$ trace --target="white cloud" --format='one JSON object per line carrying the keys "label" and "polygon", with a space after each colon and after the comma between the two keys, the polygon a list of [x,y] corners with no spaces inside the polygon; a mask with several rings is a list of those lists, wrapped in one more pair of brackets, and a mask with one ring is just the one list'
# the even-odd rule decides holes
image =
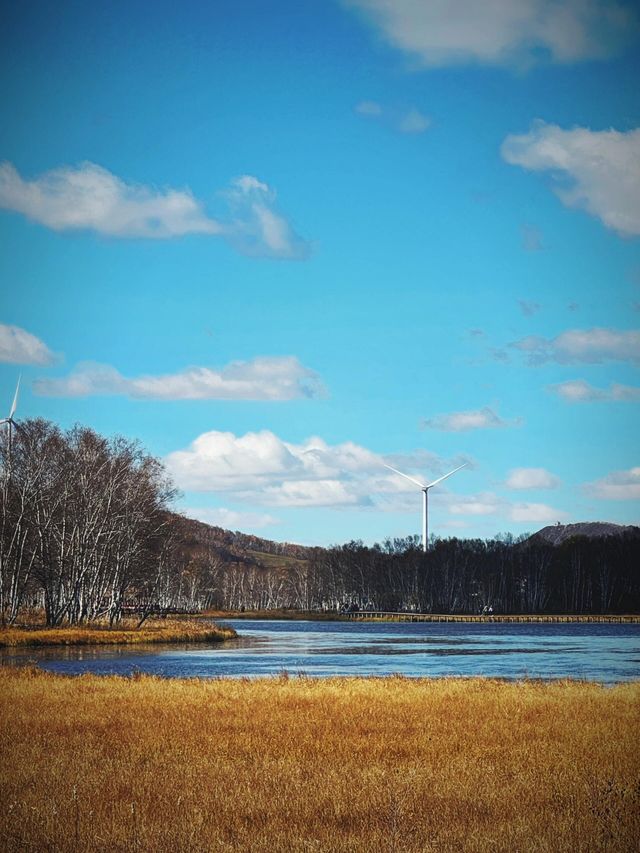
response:
{"label": "white cloud", "polygon": [[594,497],[609,500],[635,500],[640,499],[640,467],[634,467],[628,470],[613,472],[594,482],[586,484],[585,488],[590,495]]}
{"label": "white cloud", "polygon": [[297,235],[287,220],[275,210],[276,193],[270,187],[251,176],[245,175],[233,181],[230,189],[223,193],[230,207],[232,219],[229,225],[225,226],[225,238],[243,254],[258,257],[268,257],[288,259],[303,259],[309,256],[311,251],[311,244]]}
{"label": "white cloud", "polygon": [[468,515],[472,516],[495,515],[500,511],[503,503],[497,496],[491,493],[484,493],[477,495],[455,496],[455,498],[447,503],[447,508],[450,513],[454,515]]}
{"label": "white cloud", "polygon": [[640,330],[630,330],[624,331],[608,328],[593,328],[584,330],[578,329],[565,331],[553,339],[547,339],[537,336],[529,336],[510,344],[511,347],[527,354],[527,360],[529,365],[538,365],[550,362],[555,362],[560,364],[599,363],[610,361],[624,361],[634,363],[640,362]]}
{"label": "white cloud", "polygon": [[108,237],[168,239],[195,233],[222,237],[245,255],[281,258],[303,258],[309,254],[309,244],[296,235],[290,225],[275,209],[275,193],[268,185],[247,174],[234,180],[230,188],[222,193],[231,208],[231,221],[214,219],[208,215],[202,202],[195,198],[189,189],[158,189],[141,185],[129,184],[102,167],[87,161],[75,167],[66,166],[51,170],[32,180],[24,180],[11,163],[0,164],[0,207],[20,213],[32,220],[56,231],[89,230]]}
{"label": "white cloud", "polygon": [[379,103],[372,101],[365,100],[358,103],[355,108],[356,112],[365,116],[377,117],[382,115],[383,109]]}
{"label": "white cloud", "polygon": [[219,370],[203,367],[193,367],[174,374],[126,378],[111,366],[92,363],[81,363],[70,375],[61,378],[39,379],[34,382],[34,391],[41,396],[76,397],[103,395],[124,395],[134,398],[166,400],[213,400],[263,400],[272,401],[321,396],[325,389],[316,373],[303,365],[293,356],[283,357],[260,357],[244,362],[233,362]]}
{"label": "white cloud", "polygon": [[595,387],[582,379],[575,379],[549,386],[549,390],[555,393],[563,399],[569,402],[619,401],[631,401],[640,400],[640,387],[624,385],[617,383],[611,383],[608,389]]}
{"label": "white cloud", "polygon": [[488,491],[477,495],[457,496],[445,496],[441,501],[451,514],[465,516],[497,516],[510,521],[519,523],[532,522],[544,522],[567,519],[568,513],[543,503],[519,502],[512,503]]}
{"label": "white cloud", "polygon": [[558,477],[543,468],[514,468],[509,473],[505,482],[506,487],[513,490],[544,489],[553,489],[560,485],[560,481]]}
{"label": "white cloud", "polygon": [[569,519],[569,514],[566,512],[542,503],[534,503],[525,502],[513,504],[508,510],[507,517],[512,521],[521,523],[528,522],[544,523],[554,521],[563,521]]}
{"label": "white cloud", "polygon": [[425,132],[431,125],[431,120],[414,107],[401,117],[398,124],[398,128],[401,133],[408,134],[420,134]]}
{"label": "white cloud", "polygon": [[299,444],[284,441],[270,431],[264,430],[239,436],[229,432],[210,431],[201,435],[185,449],[170,453],[164,461],[180,488],[193,491],[230,493],[237,499],[265,506],[296,506],[365,507],[374,505],[383,511],[397,511],[405,509],[404,496],[409,494],[413,497],[418,490],[411,483],[384,468],[386,458],[392,464],[404,464],[409,472],[426,467],[434,474],[442,473],[451,462],[423,452],[403,457],[384,457],[352,442],[330,445],[318,437],[312,437]]}
{"label": "white cloud", "polygon": [[597,217],[608,227],[613,229],[623,236],[640,236],[640,127],[623,133],[615,130],[595,131],[580,127],[568,130],[537,120],[528,134],[506,136],[501,148],[501,153],[506,162],[533,171],[550,172],[555,192],[565,206],[582,209]]}
{"label": "white cloud", "polygon": [[212,526],[216,526],[231,530],[241,530],[245,531],[280,524],[280,520],[271,515],[262,513],[240,512],[226,508],[202,508],[188,507],[181,512],[186,516]]}
{"label": "white cloud", "polygon": [[15,364],[46,366],[54,362],[55,356],[49,349],[46,344],[34,335],[19,327],[11,325],[0,324],[0,362]]}
{"label": "white cloud", "polygon": [[356,104],[355,111],[364,117],[375,119],[395,131],[409,135],[423,134],[431,125],[431,119],[415,107],[409,109],[405,111],[392,108],[384,107],[376,101],[363,101]]}
{"label": "white cloud", "polygon": [[521,425],[522,420],[518,418],[511,420],[503,419],[489,407],[485,406],[481,409],[457,412],[446,414],[441,414],[429,419],[424,419],[422,426],[444,431],[455,432],[466,431],[476,429],[497,428]]}
{"label": "white cloud", "polygon": [[477,0],[343,0],[344,5],[359,11],[376,27],[391,45],[416,57],[424,67],[476,63],[490,65],[523,65],[547,60],[563,63],[602,58],[618,51],[638,28],[632,7],[610,0],[488,0],[482,3]]}
{"label": "white cloud", "polygon": [[568,517],[568,513],[547,504],[523,502],[512,503],[491,492],[482,492],[477,495],[451,496],[441,496],[440,501],[452,515],[473,516],[498,516],[518,523],[531,522],[561,521]]}

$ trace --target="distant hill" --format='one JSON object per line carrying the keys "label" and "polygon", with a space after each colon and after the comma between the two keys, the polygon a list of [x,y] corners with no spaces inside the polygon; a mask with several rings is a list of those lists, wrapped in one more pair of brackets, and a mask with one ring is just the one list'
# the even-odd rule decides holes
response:
{"label": "distant hill", "polygon": [[582,522],[564,525],[560,524],[547,526],[531,536],[525,542],[530,543],[549,543],[553,545],[559,545],[568,539],[580,536],[589,538],[616,537],[627,534],[640,537],[640,527],[629,525],[621,525],[610,522]]}
{"label": "distant hill", "polygon": [[225,529],[181,516],[178,519],[187,550],[194,552],[200,549],[205,549],[227,564],[245,564],[256,565],[268,568],[286,568],[307,560],[316,549],[287,542],[277,542],[252,535]]}

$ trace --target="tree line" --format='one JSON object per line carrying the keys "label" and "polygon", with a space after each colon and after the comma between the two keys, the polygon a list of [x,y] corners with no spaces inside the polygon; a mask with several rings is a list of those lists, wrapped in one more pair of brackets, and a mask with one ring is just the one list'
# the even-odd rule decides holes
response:
{"label": "tree line", "polygon": [[324,549],[277,543],[212,527],[180,516],[170,511],[177,492],[160,463],[135,442],[122,438],[105,438],[80,425],[66,431],[45,420],[28,420],[0,436],[1,495],[0,520],[0,616],[4,624],[14,622],[23,607],[34,604],[43,607],[48,625],[89,621],[104,616],[117,622],[132,602],[143,613],[154,608],[239,610],[283,608],[334,611],[346,608],[472,614],[491,606],[496,613],[607,613],[640,612],[640,536],[631,533],[597,538],[576,537],[555,546],[536,537],[514,540],[508,535],[491,539],[434,539],[425,555],[416,536],[390,540],[369,547],[358,541]]}

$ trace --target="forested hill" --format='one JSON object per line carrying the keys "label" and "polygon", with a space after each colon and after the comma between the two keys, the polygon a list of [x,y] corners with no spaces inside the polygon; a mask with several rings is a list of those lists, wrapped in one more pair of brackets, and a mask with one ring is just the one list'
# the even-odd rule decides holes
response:
{"label": "forested hill", "polygon": [[277,557],[284,558],[281,562],[284,567],[290,559],[299,560],[308,559],[317,549],[286,542],[278,542],[238,531],[233,531],[182,516],[176,516],[187,541],[194,548],[208,547],[227,562],[247,562],[273,565],[278,562]]}
{"label": "forested hill", "polygon": [[618,537],[626,535],[640,537],[640,527],[631,525],[621,525],[610,522],[581,522],[567,525],[559,524],[545,527],[528,538],[527,543],[548,543],[554,545],[559,545],[569,539],[576,537],[598,538],[609,537]]}

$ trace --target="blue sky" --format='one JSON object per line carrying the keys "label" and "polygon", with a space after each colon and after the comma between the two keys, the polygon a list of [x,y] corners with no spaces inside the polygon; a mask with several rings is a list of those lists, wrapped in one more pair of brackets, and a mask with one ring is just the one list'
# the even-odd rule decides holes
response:
{"label": "blue sky", "polygon": [[319,544],[419,532],[420,494],[383,466],[385,462],[421,479],[434,479],[464,461],[470,465],[431,493],[431,529],[439,535],[488,536],[507,529],[516,534],[559,521],[640,522],[640,463],[637,434],[640,399],[640,25],[633,4],[576,0],[484,4],[481,16],[474,1],[357,0],[261,3],[233,2],[137,3],[26,2],[5,7],[0,60],[0,280],[0,381],[8,410],[17,375],[24,376],[19,417],[39,416],[137,438],[164,461],[183,492],[180,507],[196,518],[282,540]]}

